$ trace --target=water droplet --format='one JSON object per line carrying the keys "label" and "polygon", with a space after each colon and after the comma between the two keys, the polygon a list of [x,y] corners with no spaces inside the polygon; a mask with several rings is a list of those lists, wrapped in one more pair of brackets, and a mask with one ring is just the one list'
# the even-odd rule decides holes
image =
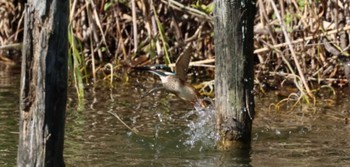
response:
{"label": "water droplet", "polygon": [[127,132],[127,135],[129,138],[132,134],[132,132]]}
{"label": "water droplet", "polygon": [[196,119],[192,120],[188,120],[188,121],[187,125],[188,129],[185,133],[188,137],[183,143],[184,145],[190,147],[192,150],[192,148],[196,148],[200,151],[206,148],[214,147],[215,144],[219,137],[218,136],[215,131],[215,112],[214,107],[202,108],[196,105],[195,110],[191,111],[191,114],[187,114],[187,118],[189,118],[194,115],[196,115]]}
{"label": "water droplet", "polygon": [[163,122],[162,115],[159,113],[157,113],[158,118],[160,122]]}
{"label": "water droplet", "polygon": [[281,133],[277,128],[275,131],[276,136],[277,135],[281,135]]}

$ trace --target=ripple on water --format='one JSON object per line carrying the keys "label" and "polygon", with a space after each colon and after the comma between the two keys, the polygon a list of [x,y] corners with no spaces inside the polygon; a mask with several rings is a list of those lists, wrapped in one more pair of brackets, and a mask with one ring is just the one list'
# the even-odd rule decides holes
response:
{"label": "ripple on water", "polygon": [[[215,126],[214,112],[212,108],[206,109],[196,108],[190,112],[193,106],[185,106],[183,102],[175,99],[170,95],[155,94],[150,97],[140,99],[141,90],[130,84],[117,89],[101,88],[90,91],[87,87],[85,108],[76,112],[74,104],[68,104],[65,143],[65,159],[68,166],[219,166],[344,166],[348,166],[350,162],[350,127],[345,120],[350,118],[349,102],[348,97],[342,101],[338,101],[336,106],[330,107],[317,106],[315,110],[305,111],[300,108],[296,108],[292,111],[269,111],[269,104],[278,101],[273,93],[269,99],[258,97],[256,105],[257,114],[253,122],[252,147],[251,151],[245,156],[210,149],[214,144],[217,137],[214,130]],[[10,80],[6,82],[6,86],[2,87],[0,82],[0,166],[15,166],[16,160],[18,134],[18,92],[19,88],[17,83]],[[131,128],[135,128],[140,131],[140,135],[133,134],[107,111],[112,111],[118,114]],[[240,159],[249,159],[244,163],[238,163]],[[140,108],[136,107],[139,103],[143,103]]]}

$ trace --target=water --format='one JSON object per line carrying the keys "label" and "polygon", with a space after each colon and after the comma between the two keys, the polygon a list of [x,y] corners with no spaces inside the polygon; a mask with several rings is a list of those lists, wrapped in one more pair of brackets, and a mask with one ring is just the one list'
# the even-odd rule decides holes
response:
{"label": "water", "polygon": [[[215,112],[214,108],[215,106],[214,102],[212,102],[206,108],[202,108],[199,104],[196,104],[192,110],[188,113],[187,113],[185,118],[186,118],[188,123],[186,125],[187,129],[184,133],[188,136],[187,137],[184,143],[184,144],[187,148],[192,149],[196,148],[196,146],[199,147],[199,151],[203,150],[204,149],[210,149],[214,150],[215,148],[215,143],[220,140],[219,139],[219,135],[216,133],[215,128],[216,126],[215,121]],[[195,119],[191,120],[190,117],[191,115],[195,115]]]}
{"label": "water", "polygon": [[[350,162],[350,126],[346,121],[350,116],[350,107],[349,98],[346,94],[332,103],[320,100],[317,108],[311,109],[304,107],[297,107],[293,111],[279,110],[269,110],[269,103],[280,101],[273,94],[256,98],[256,109],[257,113],[253,128],[251,149],[227,151],[216,151],[211,144],[215,139],[215,134],[204,129],[213,128],[211,123],[212,118],[203,112],[193,110],[192,106],[176,99],[172,96],[162,93],[155,93],[140,100],[140,95],[154,86],[152,79],[147,79],[140,77],[134,77],[128,84],[116,83],[114,88],[110,88],[101,83],[96,84],[100,86],[86,88],[86,96],[84,108],[78,108],[72,87],[69,92],[66,126],[65,149],[65,159],[67,166],[347,166]],[[0,166],[15,166],[18,140],[18,121],[19,71],[15,69],[1,71],[0,86]],[[124,123],[138,133],[136,134],[132,132],[110,113],[116,113]]]}
{"label": "water", "polygon": [[20,74],[19,70],[15,70],[7,66],[2,66],[0,63],[0,166],[14,166],[16,161],[17,149],[18,138],[18,134],[19,126],[18,128],[19,112],[18,106],[19,98],[19,83],[18,81]]}

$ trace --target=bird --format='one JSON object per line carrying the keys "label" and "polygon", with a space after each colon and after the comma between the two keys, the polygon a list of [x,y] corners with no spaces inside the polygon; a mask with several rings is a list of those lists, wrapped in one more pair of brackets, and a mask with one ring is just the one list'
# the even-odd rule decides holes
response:
{"label": "bird", "polygon": [[181,99],[185,101],[190,101],[188,102],[195,103],[198,99],[198,95],[196,91],[192,86],[192,85],[179,78],[175,73],[170,74],[166,72],[160,71],[159,70],[155,71],[150,71],[150,72],[160,77],[163,87],[160,89],[164,89],[169,92],[174,94]]}
{"label": "bird", "polygon": [[161,79],[162,87],[158,88],[155,88],[149,91],[145,96],[153,92],[158,90],[165,89],[166,91],[176,95],[179,98],[185,101],[192,102],[190,103],[194,104],[199,100],[199,96],[197,91],[196,90],[191,84],[187,82],[187,73],[190,61],[192,50],[192,49],[189,44],[185,49],[183,53],[179,56],[175,64],[175,73],[156,68],[150,68],[148,71],[156,75]]}

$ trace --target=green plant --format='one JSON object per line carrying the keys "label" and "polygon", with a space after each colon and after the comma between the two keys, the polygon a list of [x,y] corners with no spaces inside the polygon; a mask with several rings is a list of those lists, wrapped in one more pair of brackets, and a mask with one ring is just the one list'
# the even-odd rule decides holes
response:
{"label": "green plant", "polygon": [[154,7],[154,5],[152,5],[152,9],[154,13],[156,22],[160,37],[161,37],[162,45],[163,45],[163,49],[165,56],[165,62],[166,64],[170,64],[171,62],[169,56],[168,49],[168,45],[164,30],[163,26],[158,17],[157,12]]}
{"label": "green plant", "polygon": [[[68,38],[70,47],[69,48],[69,52],[68,57],[69,55],[68,61],[68,65],[71,73],[72,79],[73,82],[76,89],[79,101],[79,103],[83,101],[84,95],[83,73],[83,72],[86,73],[86,64],[84,60],[84,57],[80,54],[79,49],[80,48],[77,43],[77,42],[74,38],[73,31],[71,26],[69,26]],[[82,69],[81,67],[82,65]]]}
{"label": "green plant", "polygon": [[193,4],[190,6],[201,11],[205,12],[207,14],[211,14],[213,12],[214,8],[214,4],[213,2],[207,5],[203,4],[201,4],[200,0],[199,0],[195,3],[197,4]]}

